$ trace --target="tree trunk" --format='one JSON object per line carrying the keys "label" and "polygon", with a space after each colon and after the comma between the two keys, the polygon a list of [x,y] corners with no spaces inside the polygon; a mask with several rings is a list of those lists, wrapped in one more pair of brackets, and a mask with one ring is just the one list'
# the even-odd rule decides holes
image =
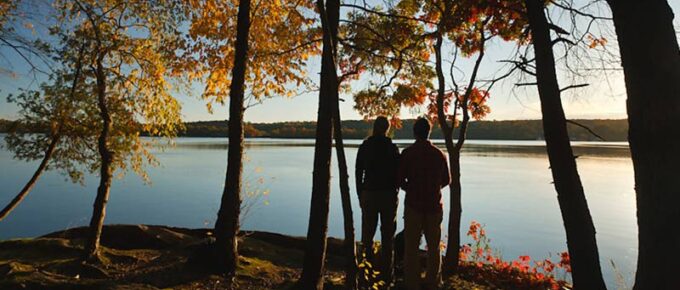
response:
{"label": "tree trunk", "polygon": [[337,157],[339,174],[339,180],[343,214],[344,228],[344,244],[346,257],[348,261],[346,266],[345,289],[357,289],[357,264],[355,236],[352,207],[351,202],[348,171],[343,141],[341,120],[340,115],[338,94],[336,92],[334,102],[335,106],[333,124],[335,145]]}
{"label": "tree trunk", "polygon": [[[456,273],[459,263],[460,234],[462,210],[462,201],[460,175],[460,153],[455,149],[453,145],[446,144],[448,155],[450,167],[451,181],[449,185],[450,193],[450,205],[447,243],[447,247],[442,266],[443,272],[449,274]],[[449,143],[449,141],[445,139],[445,143]],[[452,140],[450,143],[453,144]]]}
{"label": "tree trunk", "polygon": [[449,220],[448,231],[447,248],[442,267],[443,272],[448,274],[456,272],[459,262],[460,228],[460,223],[462,211],[460,176],[459,155],[453,141],[453,129],[447,122],[447,117],[444,106],[445,88],[446,84],[442,66],[442,51],[443,35],[439,33],[436,40],[434,49],[436,58],[435,67],[438,81],[437,98],[437,117],[439,125],[443,135],[450,165],[449,168],[452,179],[449,185],[450,199]]}
{"label": "tree trunk", "polygon": [[228,125],[229,129],[228,160],[225,185],[214,231],[216,239],[215,255],[217,271],[231,275],[235,274],[238,263],[237,237],[239,230],[239,219],[241,203],[241,182],[243,165],[244,133],[243,126],[244,104],[244,87],[248,46],[248,37],[250,25],[250,0],[241,0],[239,4],[237,26],[237,37],[235,46],[234,65],[232,69],[232,82],[230,86],[230,101]]}
{"label": "tree trunk", "polygon": [[93,207],[93,214],[91,218],[89,229],[88,243],[86,247],[86,260],[92,260],[98,258],[101,233],[106,213],[106,207],[109,197],[113,170],[112,166],[114,153],[108,148],[108,141],[112,125],[112,119],[109,110],[106,97],[106,75],[102,64],[104,55],[101,51],[97,59],[95,74],[96,78],[96,86],[99,110],[102,121],[102,126],[98,142],[98,149],[101,161],[100,168],[100,181],[95,201]]}
{"label": "tree trunk", "polygon": [[314,158],[313,183],[308,231],[302,275],[298,283],[297,289],[308,290],[314,289],[323,290],[323,275],[327,242],[327,235],[329,208],[330,186],[330,166],[332,151],[332,123],[334,104],[333,106],[334,97],[338,92],[338,80],[334,56],[337,31],[339,20],[339,0],[328,0],[328,5],[325,5],[323,0],[318,0],[317,5],[322,23],[323,35],[323,45],[321,75]]}
{"label": "tree trunk", "polygon": [[627,91],[627,108],[629,127],[629,141],[634,169],[638,224],[639,229],[638,260],[634,289],[677,289],[677,275],[680,271],[680,231],[680,144],[678,140],[680,132],[680,52],[673,23],[673,12],[666,1],[625,1],[609,0],[613,15],[623,66]]}
{"label": "tree trunk", "polygon": [[[17,195],[0,213],[0,221],[1,221],[14,210],[30,191],[46,168],[54,152],[56,147],[60,141],[62,132],[63,120],[57,127],[56,132],[51,132],[51,140],[49,145],[41,162],[32,177]],[[68,98],[73,98],[76,91],[82,69],[82,58],[87,44],[85,41],[81,46],[76,64],[76,67],[73,80]]]}
{"label": "tree trunk", "polygon": [[39,178],[46,168],[49,161],[50,160],[55,149],[60,140],[60,135],[56,135],[52,136],[50,143],[41,162],[35,172],[31,178],[18,194],[10,202],[7,206],[0,211],[0,221],[4,220],[8,216],[11,211],[13,211],[31,190]]}
{"label": "tree trunk", "polygon": [[536,62],[536,75],[543,119],[544,133],[549,161],[561,211],[567,239],[567,244],[571,262],[573,280],[575,289],[606,289],[601,272],[599,256],[596,241],[596,234],[585,196],[568,136],[565,116],[561,102],[560,90],[558,85],[548,23],[544,11],[544,2],[540,0],[526,0],[526,4],[535,54]]}

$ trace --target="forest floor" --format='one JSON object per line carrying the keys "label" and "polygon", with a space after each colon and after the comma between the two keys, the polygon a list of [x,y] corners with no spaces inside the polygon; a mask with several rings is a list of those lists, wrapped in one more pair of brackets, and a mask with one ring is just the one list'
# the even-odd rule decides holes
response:
{"label": "forest floor", "polygon": [[[111,225],[104,228],[102,239],[102,252],[100,262],[86,264],[79,261],[83,251],[85,228],[78,228],[46,235],[38,238],[9,240],[0,242],[0,289],[228,289],[228,284],[223,276],[210,273],[204,262],[212,232],[205,229],[189,229],[158,226],[132,225]],[[248,232],[242,234],[239,246],[240,264],[235,281],[236,289],[294,289],[294,283],[300,275],[305,241],[300,238],[265,232]],[[341,254],[342,240],[328,238],[327,270],[325,276],[325,289],[342,289],[344,259]],[[504,289],[495,281],[489,281],[493,275],[482,275],[463,269],[461,276],[454,276],[446,279],[444,289]],[[474,279],[481,276],[488,277],[484,280]]]}

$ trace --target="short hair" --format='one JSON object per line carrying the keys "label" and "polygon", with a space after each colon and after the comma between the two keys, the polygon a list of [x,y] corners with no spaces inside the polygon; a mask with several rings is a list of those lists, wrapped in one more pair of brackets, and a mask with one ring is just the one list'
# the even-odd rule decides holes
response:
{"label": "short hair", "polygon": [[375,120],[373,126],[373,135],[386,135],[390,127],[390,125],[388,119],[384,116],[378,116]]}
{"label": "short hair", "polygon": [[413,132],[415,137],[418,138],[427,140],[428,139],[430,134],[431,126],[430,122],[425,118],[418,118],[415,122],[413,126]]}

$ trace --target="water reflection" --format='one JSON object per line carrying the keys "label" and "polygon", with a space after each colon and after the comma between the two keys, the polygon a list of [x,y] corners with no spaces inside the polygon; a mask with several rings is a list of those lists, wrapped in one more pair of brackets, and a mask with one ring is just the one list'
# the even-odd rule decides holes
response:
{"label": "water reflection", "polygon": [[[546,156],[545,141],[509,141],[487,140],[467,140],[463,149],[464,154],[479,156],[530,155]],[[629,145],[625,142],[572,142],[573,151],[576,156],[625,157],[630,157]],[[184,148],[214,150],[227,150],[228,142],[226,138],[181,138],[173,145],[178,148]],[[314,140],[308,139],[284,139],[264,138],[246,139],[245,145],[249,148],[260,146],[306,147],[314,147]],[[348,148],[357,148],[361,144],[361,140],[346,140],[344,145]],[[413,143],[413,140],[395,140],[395,143],[402,149]],[[445,151],[444,140],[432,140],[436,145]]]}
{"label": "water reflection", "polygon": [[[506,259],[528,254],[535,258],[543,258],[550,254],[566,250],[566,240],[543,141],[486,141],[470,140],[466,145],[462,160],[463,208],[463,226],[475,220],[485,224],[493,246],[501,251]],[[161,224],[185,227],[208,227],[213,225],[223,187],[226,168],[226,138],[178,138],[174,147],[154,149],[162,166],[148,169],[152,184],[147,186],[137,177],[131,175],[113,182],[106,223],[134,223]],[[573,142],[575,154],[580,156],[577,161],[596,228],[603,269],[610,287],[616,286],[613,269],[609,265],[612,259],[631,286],[637,252],[637,232],[632,167],[626,143],[603,143]],[[247,161],[244,173],[257,178],[262,177],[271,194],[251,214],[243,223],[245,229],[263,230],[301,236],[306,235],[312,179],[313,140],[256,139],[247,141]],[[35,188],[22,204],[0,226],[0,239],[35,236],[88,223],[97,183],[97,176],[86,176],[84,186],[68,183],[57,173],[49,172],[38,181]],[[32,174],[36,164],[14,160],[9,152],[0,148],[0,204],[8,202]],[[343,237],[341,206],[337,180],[338,174],[334,162],[329,236]],[[359,140],[348,140],[348,166],[353,168]],[[356,228],[360,232],[358,203],[353,199]],[[448,189],[444,189],[444,210],[448,211]],[[399,140],[400,147],[405,147],[411,141]],[[398,230],[404,226],[398,218]],[[449,220],[445,216],[444,229]]]}

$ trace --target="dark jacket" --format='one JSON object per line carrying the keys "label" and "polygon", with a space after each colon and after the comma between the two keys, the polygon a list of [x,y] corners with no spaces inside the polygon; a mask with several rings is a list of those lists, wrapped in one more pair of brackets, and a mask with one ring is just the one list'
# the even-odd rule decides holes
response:
{"label": "dark jacket", "polygon": [[355,175],[357,190],[359,196],[363,190],[392,190],[396,191],[398,187],[396,183],[396,176],[398,165],[399,151],[397,147],[390,138],[383,136],[372,136],[363,141],[359,148],[356,161],[356,168]]}
{"label": "dark jacket", "polygon": [[414,144],[403,150],[399,163],[398,178],[399,186],[406,191],[405,204],[410,207],[421,212],[442,212],[441,193],[441,188],[447,186],[451,181],[450,173],[444,153],[435,146],[429,140],[417,140]]}

